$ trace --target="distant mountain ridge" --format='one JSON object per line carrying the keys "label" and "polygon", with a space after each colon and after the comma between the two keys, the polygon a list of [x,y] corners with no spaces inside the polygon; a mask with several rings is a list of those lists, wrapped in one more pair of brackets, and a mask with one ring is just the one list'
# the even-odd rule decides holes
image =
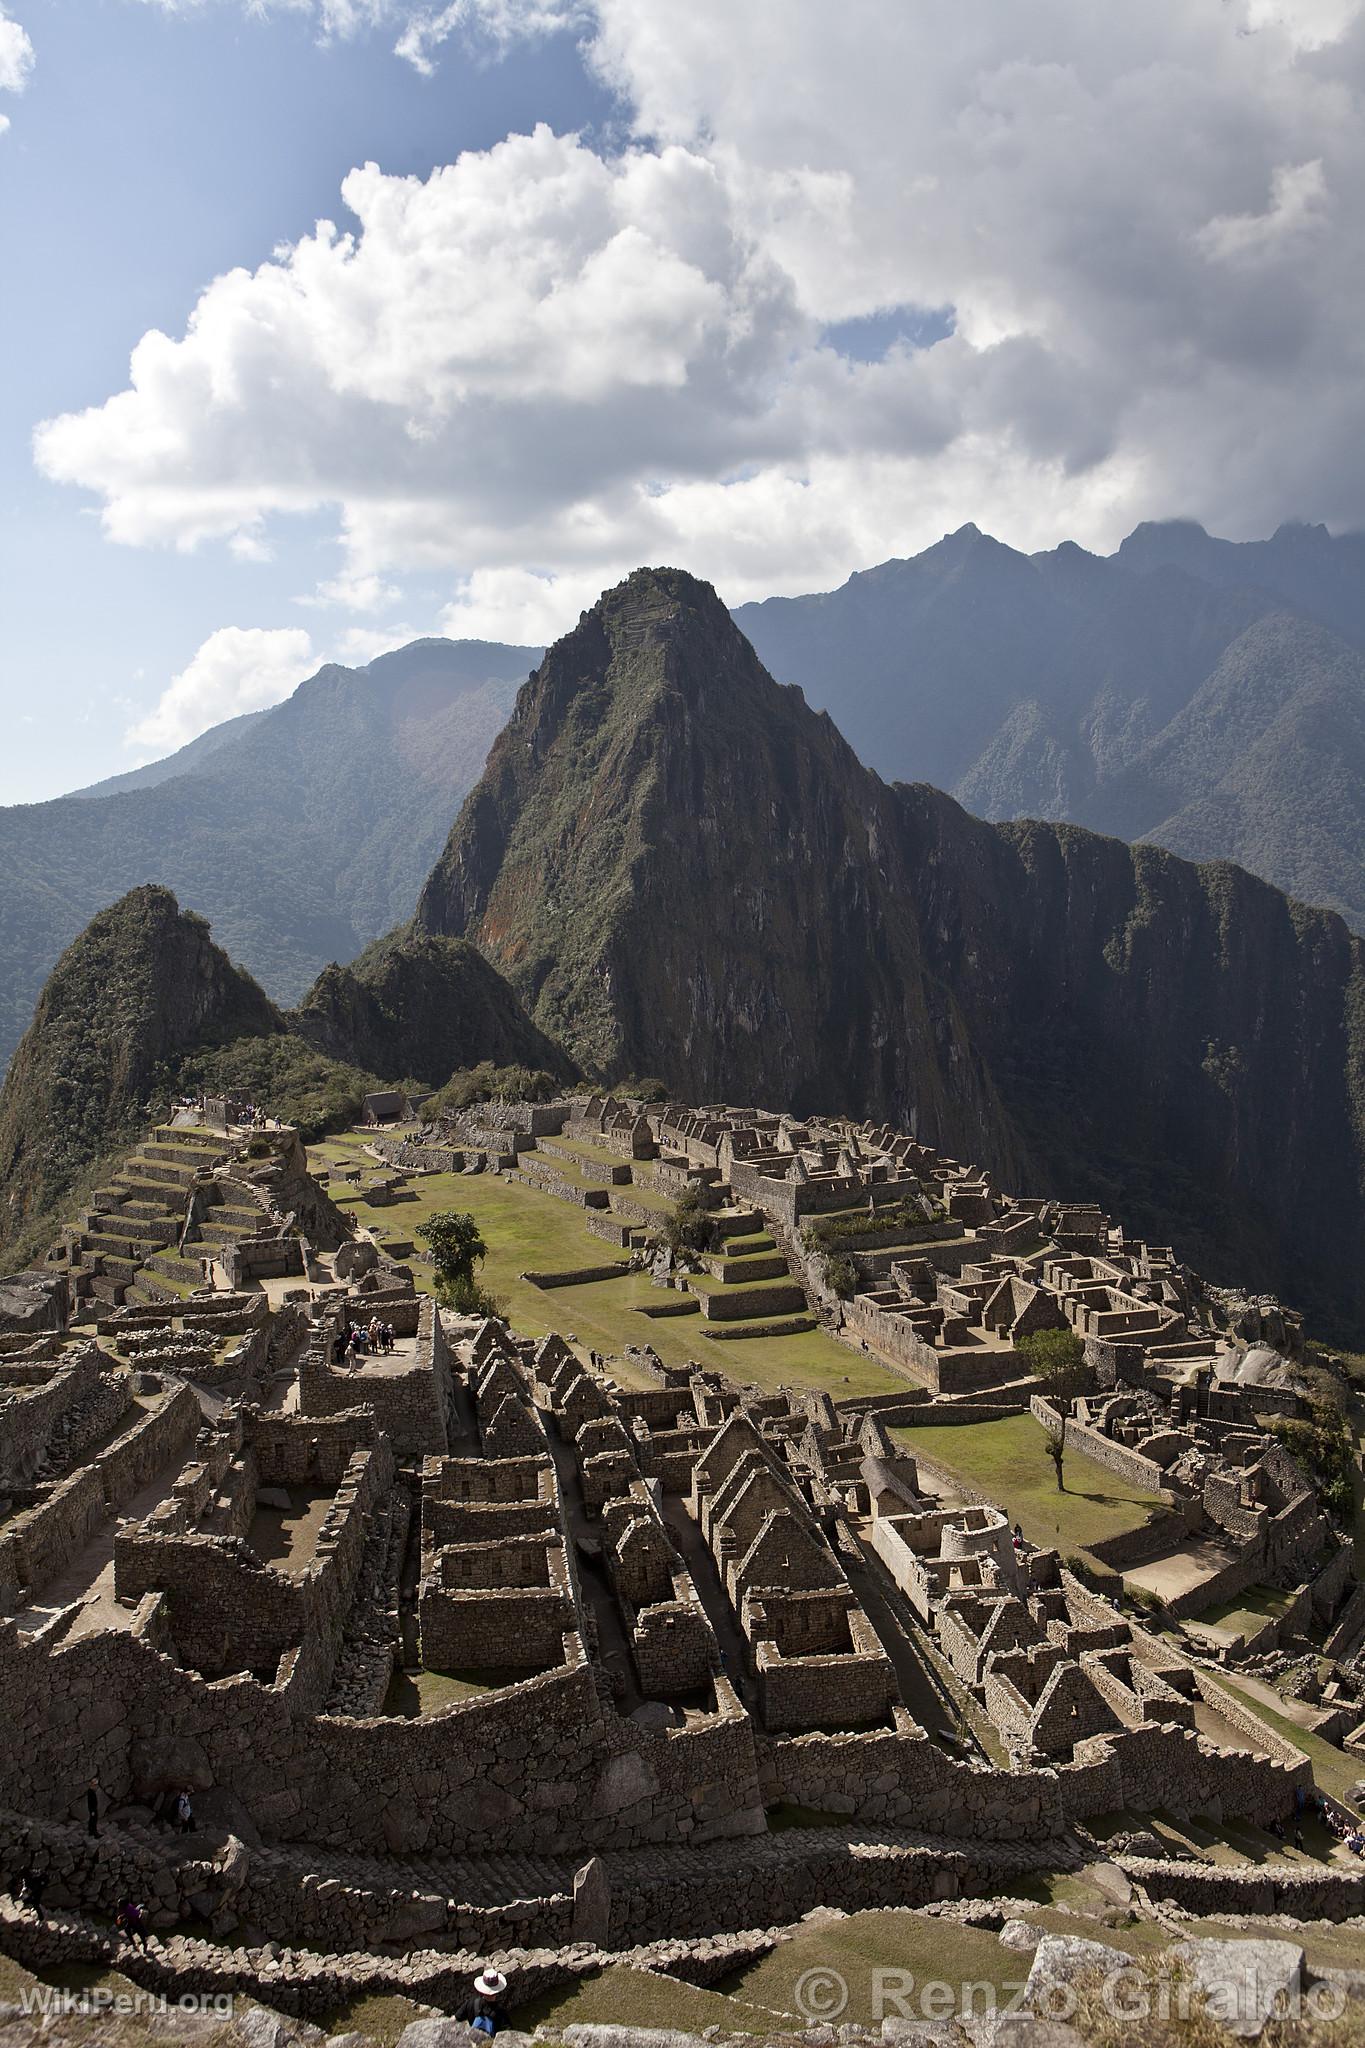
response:
{"label": "distant mountain ridge", "polygon": [[356,670],[328,664],[279,705],[214,728],[171,758],[62,799],[0,809],[0,1066],[28,1025],[39,990],[58,956],[97,911],[144,882],[163,885],[212,922],[216,936],[279,1003],[295,1003],[329,961],[347,961],[407,916],[464,793],[476,778],[538,650],[476,641],[421,640]]}
{"label": "distant mountain ridge", "polygon": [[1188,521],[1141,525],[1110,558],[1093,556],[1071,543],[1026,557],[968,525],[911,560],[885,562],[829,593],[740,606],[733,616],[773,675],[799,685],[882,775],[936,784],[981,817],[1065,819],[1198,858],[1230,858],[1306,901],[1339,910],[1356,931],[1365,931],[1365,535],[1331,536],[1323,527],[1283,526],[1268,542],[1222,542]]}
{"label": "distant mountain ridge", "polygon": [[987,1163],[1013,1191],[1095,1198],[1158,1243],[1172,1239],[1216,1279],[1252,1275],[1336,1327],[1365,1328],[1365,949],[1334,913],[1301,907],[1227,862],[1197,868],[1156,847],[1127,845],[1066,823],[985,824],[925,784],[889,786],[860,762],[830,719],[769,677],[711,588],[676,570],[639,571],[601,599],[533,672],[418,901],[417,930],[475,941],[510,982],[537,1022],[592,1074],[654,1071],[686,1097],[887,1116],[955,1155]]}

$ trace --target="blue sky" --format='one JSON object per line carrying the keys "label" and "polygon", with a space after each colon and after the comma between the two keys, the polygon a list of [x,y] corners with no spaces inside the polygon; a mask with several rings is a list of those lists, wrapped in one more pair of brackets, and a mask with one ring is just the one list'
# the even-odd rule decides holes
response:
{"label": "blue sky", "polygon": [[712,579],[728,601],[823,587],[971,521],[1018,546],[1112,546],[1141,519],[1186,515],[1239,539],[1296,518],[1365,526],[1365,0],[1146,0],[1140,9],[1096,8],[1091,0],[870,0],[589,0],[0,0],[0,216],[5,354],[0,390],[0,802],[33,801],[166,752],[220,718],[277,699],[325,658],[356,660],[424,631],[543,642],[638,562],[671,561]]}
{"label": "blue sky", "polygon": [[[479,149],[539,120],[594,132],[611,121],[612,99],[585,71],[572,33],[525,46],[502,62],[493,51],[451,53],[430,78],[395,59],[383,32],[320,45],[313,20],[298,13],[256,18],[229,6],[182,16],[131,0],[30,0],[21,14],[38,59],[0,152],[0,246],[3,250],[5,374],[0,383],[0,562],[7,739],[0,761],[0,802],[32,801],[117,772],[139,756],[121,743],[130,708],[157,694],[216,627],[303,624],[321,648],[329,620],[295,603],[336,567],[333,521],[317,516],[284,527],[274,561],[238,563],[223,548],[184,554],[108,543],[88,497],[36,474],[30,440],[38,419],[100,402],[125,381],[131,348],[149,327],[178,334],[201,287],[234,265],[252,266],[338,209],[339,184],[352,165],[373,158],[395,173],[422,176],[463,149]],[[414,623],[430,627],[446,587],[439,577],[409,579]]]}

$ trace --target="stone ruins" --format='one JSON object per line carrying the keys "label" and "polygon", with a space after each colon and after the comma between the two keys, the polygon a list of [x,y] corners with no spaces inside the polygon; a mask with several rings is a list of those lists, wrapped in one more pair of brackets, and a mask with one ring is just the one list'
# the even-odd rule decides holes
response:
{"label": "stone ruins", "polygon": [[[480,1107],[442,1125],[366,1129],[366,1166],[316,1177],[295,1131],[233,1127],[230,1101],[183,1112],[134,1152],[36,1271],[0,1282],[0,1786],[2,1883],[40,1865],[71,1956],[131,1887],[167,1939],[140,1968],[201,1986],[264,1986],[287,2011],[321,2012],[343,1986],[453,1997],[476,1954],[512,1957],[522,1997],[624,1954],[708,1982],[814,1907],[916,1904],[998,1891],[1077,1861],[1085,1823],[1124,1810],[1286,1822],[1313,1778],[1308,1758],[1218,1680],[1313,1642],[1332,1665],[1318,1727],[1365,1750],[1365,1607],[1347,1544],[1265,1419],[1305,1414],[1300,1326],[1280,1304],[1226,1296],[1092,1207],[1002,1193],[987,1176],[881,1126],[602,1098]],[[400,1206],[427,1173],[488,1173],[579,1205],[603,1263],[531,1276],[553,1320],[554,1287],[649,1272],[628,1373],[575,1340],[445,1311],[335,1201],[352,1173],[373,1206]],[[1154,1500],[1147,1522],[1075,1555],[1033,1540],[914,1441],[926,1425],[970,1426],[1025,1414]],[[816,1331],[886,1369],[886,1394],[746,1386],[743,1338]],[[1282,1895],[1335,1920],[1365,1911],[1365,1863],[1285,1868]],[[1089,1392],[1042,1392],[1020,1342],[1051,1329],[1083,1340]],[[649,1334],[675,1315],[734,1352],[735,1369],[662,1363]],[[1251,1633],[1199,1642],[1199,1621],[1254,1588],[1273,1595]],[[710,1222],[705,1251],[669,1250],[660,1226],[684,1193]],[[0,1905],[0,1944],[34,1962],[53,1932]],[[165,1832],[167,1802],[189,1789],[200,1829]],[[379,1322],[393,1347],[348,1355],[348,1331]],[[1206,1865],[1201,1911],[1216,1910],[1219,1868]],[[1127,1858],[1162,1897],[1161,1865]],[[101,1832],[86,1828],[92,1776]]]}

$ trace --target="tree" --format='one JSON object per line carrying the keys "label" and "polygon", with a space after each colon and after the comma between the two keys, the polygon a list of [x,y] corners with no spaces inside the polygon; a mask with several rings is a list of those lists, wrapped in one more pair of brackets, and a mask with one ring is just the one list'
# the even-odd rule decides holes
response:
{"label": "tree", "polygon": [[663,1240],[676,1257],[681,1252],[703,1252],[711,1248],[715,1232],[714,1222],[707,1207],[706,1197],[700,1185],[694,1182],[683,1189],[663,1227]]}
{"label": "tree", "polygon": [[1047,1456],[1053,1461],[1058,1490],[1064,1490],[1063,1466],[1068,1411],[1072,1401],[1093,1384],[1093,1373],[1086,1360],[1084,1342],[1070,1330],[1058,1328],[1033,1332],[1019,1339],[1016,1348],[1042,1386],[1044,1393],[1058,1412],[1058,1427],[1047,1432],[1045,1447]]}
{"label": "tree", "polygon": [[452,1211],[434,1214],[415,1234],[430,1247],[435,1271],[435,1291],[439,1300],[450,1307],[471,1311],[481,1306],[483,1299],[475,1281],[475,1268],[487,1255],[488,1249],[473,1214]]}

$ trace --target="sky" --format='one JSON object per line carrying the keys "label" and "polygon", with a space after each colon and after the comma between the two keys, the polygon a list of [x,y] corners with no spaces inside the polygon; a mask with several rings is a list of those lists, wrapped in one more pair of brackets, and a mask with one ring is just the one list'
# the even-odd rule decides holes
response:
{"label": "sky", "polygon": [[5,0],[0,9],[0,679],[0,802],[34,801],[167,753],[220,719],[279,699],[326,658],[356,662],[425,632],[543,643],[639,562],[671,562],[711,579],[728,602],[830,586],[970,521],[1025,549],[1069,539],[1105,552],[1142,518],[1191,517],[1238,539],[1298,518],[1365,527],[1365,0],[823,0],[135,0]]}

